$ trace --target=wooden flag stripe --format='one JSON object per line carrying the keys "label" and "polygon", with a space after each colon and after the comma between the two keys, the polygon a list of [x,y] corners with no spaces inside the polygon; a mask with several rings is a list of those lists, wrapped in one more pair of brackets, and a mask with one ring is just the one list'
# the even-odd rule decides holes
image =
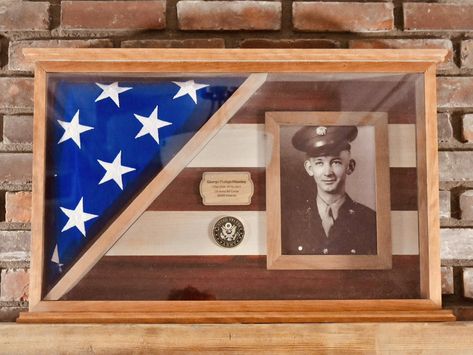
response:
{"label": "wooden flag stripe", "polygon": [[[264,123],[265,112],[270,111],[363,111],[368,112],[375,111],[388,113],[388,123],[407,123],[414,124],[416,120],[416,95],[415,78],[411,77],[401,81],[399,76],[394,80],[371,79],[339,80],[335,78],[313,81],[318,77],[314,75],[312,81],[274,81],[278,74],[270,77],[266,82],[237,113],[232,119],[232,123]],[[305,75],[306,79],[311,77]]]}
{"label": "wooden flag stripe", "polygon": [[[205,147],[190,163],[187,167],[265,167],[267,161],[266,152],[270,152],[271,137],[266,137],[264,126],[263,124],[228,124],[223,127]],[[388,124],[390,167],[416,167],[416,136],[414,124]]]}
{"label": "wooden flag stripe", "polygon": [[[179,212],[147,211],[132,225],[118,242],[108,251],[107,255],[258,255],[266,255],[266,213],[261,211],[203,211],[197,212],[183,211]],[[418,241],[418,215],[416,211],[391,211],[391,217],[392,251],[393,255],[415,255],[419,254]],[[244,223],[246,235],[241,244],[233,248],[222,248],[212,240],[211,229],[214,223],[221,217],[226,215],[237,217]]]}
{"label": "wooden flag stripe", "polygon": [[[209,168],[185,168],[177,177],[148,208],[148,211],[213,211],[217,210],[224,211],[262,211],[266,210],[265,168],[251,168],[241,167],[239,168],[221,168],[217,169]],[[202,178],[202,173],[216,171],[222,172],[233,171],[245,171],[250,172],[254,185],[254,193],[250,205],[242,206],[204,206],[199,191],[199,185]],[[413,211],[417,210],[417,173],[415,168],[390,168],[391,203],[391,210],[404,211]]]}
{"label": "wooden flag stripe", "polygon": [[420,298],[419,256],[393,256],[393,268],[388,270],[306,270],[302,271],[286,270],[266,270],[266,256],[212,256],[202,257],[182,256],[152,257],[122,256],[116,257],[104,256],[76,287],[62,299],[67,300],[202,300],[206,299],[227,300],[341,299],[406,299]]}

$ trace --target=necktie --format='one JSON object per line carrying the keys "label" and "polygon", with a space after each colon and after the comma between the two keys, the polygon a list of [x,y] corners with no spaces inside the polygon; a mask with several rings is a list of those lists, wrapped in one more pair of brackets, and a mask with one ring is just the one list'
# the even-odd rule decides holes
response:
{"label": "necktie", "polygon": [[327,237],[329,236],[329,232],[334,223],[333,213],[331,207],[329,206],[327,206],[326,214],[324,218],[322,218],[322,225],[324,229],[325,233]]}

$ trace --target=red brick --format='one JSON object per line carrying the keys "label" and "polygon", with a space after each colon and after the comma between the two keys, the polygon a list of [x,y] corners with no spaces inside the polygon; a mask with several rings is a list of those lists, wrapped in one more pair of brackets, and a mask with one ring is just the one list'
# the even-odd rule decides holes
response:
{"label": "red brick", "polygon": [[459,197],[459,202],[461,213],[461,219],[468,220],[473,220],[473,190],[467,190],[463,192],[462,192]]}
{"label": "red brick", "polygon": [[3,307],[5,308],[0,308],[0,322],[15,322],[15,321],[18,317],[20,312],[27,311],[27,309],[16,307]]}
{"label": "red brick", "polygon": [[439,206],[440,218],[450,218],[451,216],[451,192],[449,191],[439,191]]}
{"label": "red brick", "polygon": [[438,137],[438,141],[444,143],[450,142],[454,139],[453,136],[453,128],[450,119],[450,115],[447,113],[438,113],[437,116]]}
{"label": "red brick", "polygon": [[468,151],[440,151],[439,154],[439,165],[440,181],[473,181],[473,169],[471,168],[473,165],[473,154]]}
{"label": "red brick", "polygon": [[9,56],[8,69],[13,70],[32,71],[34,68],[33,63],[26,61],[22,52],[23,48],[33,47],[34,48],[59,48],[63,47],[72,48],[102,48],[113,47],[113,44],[110,40],[100,39],[98,40],[49,40],[27,41],[12,42],[9,47]]}
{"label": "red brick", "polygon": [[457,321],[473,321],[473,307],[472,307],[467,304],[468,305],[462,306],[451,307],[454,312]]}
{"label": "red brick", "polygon": [[124,48],[225,48],[225,40],[218,38],[212,38],[210,39],[194,39],[172,40],[158,40],[154,39],[140,40],[130,40],[122,42],[121,46]]}
{"label": "red brick", "polygon": [[313,31],[322,32],[326,31],[345,32],[364,32],[389,31],[394,28],[393,3],[358,3],[336,2],[293,2],[293,22],[295,30],[306,31]]}
{"label": "red brick", "polygon": [[25,270],[20,269],[16,270],[2,270],[1,275],[1,285],[0,300],[5,301],[27,301],[28,299],[29,273]]}
{"label": "red brick", "polygon": [[463,138],[466,142],[470,143],[473,143],[473,114],[466,114],[463,116],[462,123],[462,128]]}
{"label": "red brick", "polygon": [[405,30],[414,31],[464,31],[473,30],[473,5],[467,4],[423,3],[403,3],[404,21],[404,26]]}
{"label": "red brick", "polygon": [[5,182],[22,183],[31,182],[32,172],[32,154],[28,153],[0,153],[0,182]]}
{"label": "red brick", "polygon": [[449,262],[447,263],[460,265],[466,261],[471,265],[471,261],[473,253],[473,229],[448,228],[448,229],[440,229],[441,253],[441,258],[444,263]]}
{"label": "red brick", "polygon": [[30,247],[31,237],[31,231],[0,231],[0,261],[6,262],[13,261],[24,261],[29,260]]}
{"label": "red brick", "polygon": [[4,143],[31,143],[33,139],[33,116],[9,116],[7,115],[3,117],[3,139]]}
{"label": "red brick", "polygon": [[387,48],[398,49],[421,49],[425,48],[438,49],[448,49],[448,54],[445,62],[439,65],[438,69],[445,70],[449,70],[457,68],[453,61],[453,50],[452,41],[445,39],[362,39],[358,40],[353,40],[349,41],[349,48],[366,49],[383,49]]}
{"label": "red brick", "polygon": [[0,78],[0,110],[3,109],[11,110],[14,109],[27,110],[31,111],[33,108],[33,79],[29,78],[10,78]]}
{"label": "red brick", "polygon": [[184,30],[276,30],[280,29],[281,23],[281,2],[277,1],[191,1],[186,0],[177,2],[177,10],[179,29]]}
{"label": "red brick", "polygon": [[473,107],[473,77],[438,77],[438,87],[437,91],[438,99],[438,107],[447,108],[452,108]]}
{"label": "red brick", "polygon": [[49,26],[49,2],[36,2],[13,0],[0,1],[0,31],[15,31],[38,30],[48,30]]}
{"label": "red brick", "polygon": [[341,45],[336,41],[325,39],[294,39],[296,40],[288,39],[275,40],[267,39],[244,39],[240,44],[240,48],[337,48]]}
{"label": "red brick", "polygon": [[463,281],[464,297],[469,298],[473,298],[473,268],[464,268],[463,271]]}
{"label": "red brick", "polygon": [[441,282],[442,294],[453,294],[454,292],[454,287],[453,268],[451,267],[441,267]]}
{"label": "red brick", "polygon": [[463,40],[461,44],[461,64],[462,68],[473,69],[473,40]]}
{"label": "red brick", "polygon": [[7,192],[5,206],[6,204],[6,216],[5,218],[7,222],[14,222],[27,223],[31,222],[31,192],[26,192]]}
{"label": "red brick", "polygon": [[62,1],[61,10],[61,25],[63,29],[83,29],[88,30],[93,29],[126,30],[161,29],[165,28],[166,20],[165,14],[166,2],[161,0],[157,1]]}

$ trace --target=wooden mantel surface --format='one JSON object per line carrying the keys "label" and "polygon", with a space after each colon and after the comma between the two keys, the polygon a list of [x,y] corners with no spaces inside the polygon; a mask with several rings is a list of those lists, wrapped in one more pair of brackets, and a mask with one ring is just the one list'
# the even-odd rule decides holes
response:
{"label": "wooden mantel surface", "polygon": [[272,353],[278,352],[305,353],[324,349],[328,351],[349,350],[349,354],[385,351],[399,351],[403,354],[435,353],[444,354],[448,353],[463,354],[473,352],[473,322],[450,322],[448,323],[410,323],[314,324],[264,324],[246,325],[238,324],[216,325],[154,325],[132,324],[32,325],[25,325],[10,323],[0,323],[0,354],[62,354],[79,353],[102,354],[106,353],[121,354],[147,354],[161,351],[165,353],[203,351]]}

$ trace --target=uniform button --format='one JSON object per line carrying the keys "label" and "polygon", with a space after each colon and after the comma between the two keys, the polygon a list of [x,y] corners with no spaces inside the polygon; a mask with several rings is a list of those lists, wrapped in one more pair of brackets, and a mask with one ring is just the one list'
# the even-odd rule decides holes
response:
{"label": "uniform button", "polygon": [[352,249],[351,252],[352,254],[356,254],[356,250],[354,249]]}
{"label": "uniform button", "polygon": [[323,250],[323,254],[328,254],[328,249],[326,248],[324,249]]}
{"label": "uniform button", "polygon": [[303,247],[302,246],[298,246],[298,250],[301,251],[303,250]]}

